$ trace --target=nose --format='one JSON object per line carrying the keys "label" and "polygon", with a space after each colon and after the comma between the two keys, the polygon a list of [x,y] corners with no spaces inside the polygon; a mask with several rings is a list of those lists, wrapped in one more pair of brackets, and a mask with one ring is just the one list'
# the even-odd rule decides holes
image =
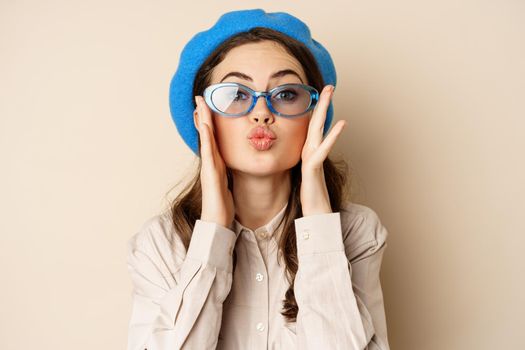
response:
{"label": "nose", "polygon": [[250,112],[249,117],[252,122],[266,124],[272,124],[274,121],[274,117],[272,113],[269,109],[266,103],[266,100],[264,96],[260,96],[257,101],[252,111]]}

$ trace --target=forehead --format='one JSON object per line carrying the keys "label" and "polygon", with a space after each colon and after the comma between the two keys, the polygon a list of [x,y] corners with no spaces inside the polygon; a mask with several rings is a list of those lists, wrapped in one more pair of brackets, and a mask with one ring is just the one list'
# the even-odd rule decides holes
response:
{"label": "forehead", "polygon": [[[305,83],[307,80],[304,70],[300,62],[290,54],[279,44],[275,42],[266,40],[260,42],[244,44],[230,50],[225,57],[214,69],[212,73],[212,83],[218,82],[227,74],[232,71],[238,71],[248,75],[256,82],[261,81],[266,82],[270,76],[278,70],[287,69],[291,69],[298,73]],[[287,77],[294,77],[292,74]]]}

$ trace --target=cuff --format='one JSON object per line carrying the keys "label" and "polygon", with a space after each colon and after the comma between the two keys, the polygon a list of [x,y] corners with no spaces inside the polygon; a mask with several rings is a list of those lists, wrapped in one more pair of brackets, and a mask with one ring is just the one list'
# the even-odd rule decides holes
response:
{"label": "cuff", "polygon": [[198,219],[195,224],[187,254],[187,257],[212,265],[219,269],[224,270],[228,272],[232,272],[232,256],[236,238],[236,234],[231,230],[216,223],[203,221]]}
{"label": "cuff", "polygon": [[299,218],[294,220],[296,232],[297,246],[297,250],[298,256],[309,254],[333,252],[336,251],[344,251],[344,247],[341,228],[340,212],[335,213],[317,214]]}

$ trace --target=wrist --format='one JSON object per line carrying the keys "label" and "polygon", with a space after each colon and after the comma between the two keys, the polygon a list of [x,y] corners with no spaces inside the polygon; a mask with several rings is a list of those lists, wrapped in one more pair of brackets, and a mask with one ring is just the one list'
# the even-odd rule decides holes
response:
{"label": "wrist", "polygon": [[320,205],[313,207],[303,207],[303,217],[314,215],[323,214],[328,214],[333,213],[333,212],[330,205],[329,204],[327,205]]}

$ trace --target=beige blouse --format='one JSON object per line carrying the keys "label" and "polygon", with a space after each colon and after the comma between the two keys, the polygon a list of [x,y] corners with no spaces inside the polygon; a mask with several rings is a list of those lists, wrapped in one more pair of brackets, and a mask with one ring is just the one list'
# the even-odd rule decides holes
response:
{"label": "beige blouse", "polygon": [[[269,222],[253,231],[245,227],[235,220],[229,229],[215,223],[196,220],[188,252],[172,226],[169,210],[147,220],[136,234],[129,239],[127,264],[133,285],[133,303],[128,336],[128,350],[216,349],[316,349],[389,350],[382,292],[380,282],[380,268],[386,244],[387,231],[373,210],[363,205],[347,202],[340,212],[307,216],[295,220],[298,258],[298,271],[295,278],[294,292],[299,310],[296,322],[288,324],[280,312],[285,293],[289,285],[285,276],[284,263],[277,260],[278,224],[284,213],[286,206]],[[232,273],[232,256],[234,248],[237,256],[235,271]]]}

